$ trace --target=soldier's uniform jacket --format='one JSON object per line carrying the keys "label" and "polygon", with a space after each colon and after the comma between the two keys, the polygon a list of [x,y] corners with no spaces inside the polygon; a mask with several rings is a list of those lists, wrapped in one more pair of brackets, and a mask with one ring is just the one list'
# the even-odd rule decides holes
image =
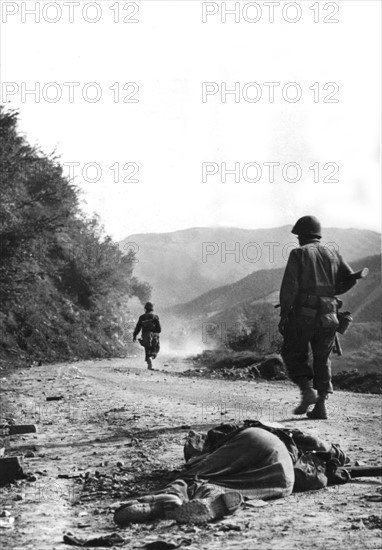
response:
{"label": "soldier's uniform jacket", "polygon": [[333,297],[337,294],[341,294],[353,287],[356,281],[344,281],[345,278],[353,272],[349,265],[345,262],[341,256],[337,251],[321,245],[319,239],[312,239],[310,242],[298,248],[292,250],[289,257],[282,282],[280,293],[280,313],[281,317],[287,317],[293,305],[295,305],[299,295],[319,296],[324,297]]}
{"label": "soldier's uniform jacket", "polygon": [[150,312],[146,312],[139,317],[133,336],[135,338],[139,333],[142,329],[142,335],[149,332],[158,333],[158,335],[161,331],[161,327],[159,319],[157,315]]}

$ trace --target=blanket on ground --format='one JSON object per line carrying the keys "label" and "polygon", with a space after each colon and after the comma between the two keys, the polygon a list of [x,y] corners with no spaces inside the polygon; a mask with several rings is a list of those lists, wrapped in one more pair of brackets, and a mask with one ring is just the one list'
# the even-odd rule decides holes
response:
{"label": "blanket on ground", "polygon": [[323,456],[328,460],[334,457],[344,464],[349,460],[338,447],[310,434],[303,433],[299,430],[291,430],[279,425],[269,425],[256,421],[247,420],[243,425],[225,424],[216,427],[205,434],[197,434],[191,430],[185,445],[184,451],[186,462],[186,471],[181,477],[186,480],[200,480],[227,488],[237,490],[247,496],[265,499],[284,497],[290,495],[292,491],[299,491],[320,489],[328,484]]}

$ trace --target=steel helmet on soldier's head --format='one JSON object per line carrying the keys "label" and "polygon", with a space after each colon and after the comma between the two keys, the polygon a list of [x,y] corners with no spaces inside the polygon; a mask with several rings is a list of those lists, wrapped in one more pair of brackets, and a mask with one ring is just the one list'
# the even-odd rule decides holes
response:
{"label": "steel helmet on soldier's head", "polygon": [[154,306],[151,302],[147,302],[144,307],[145,310],[148,311],[152,311],[154,310]]}
{"label": "steel helmet on soldier's head", "polygon": [[309,236],[313,236],[321,238],[322,237],[321,230],[321,225],[319,221],[316,217],[312,216],[304,216],[299,219],[293,227],[291,233],[300,236],[304,235]]}

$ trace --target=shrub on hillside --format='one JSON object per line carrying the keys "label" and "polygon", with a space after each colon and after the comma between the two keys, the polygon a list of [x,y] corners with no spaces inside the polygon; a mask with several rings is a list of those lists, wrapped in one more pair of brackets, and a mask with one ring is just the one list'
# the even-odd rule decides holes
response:
{"label": "shrub on hillside", "polygon": [[358,349],[363,346],[367,346],[370,342],[381,341],[382,337],[382,322],[358,322],[358,320],[351,324],[346,334],[340,337],[342,343],[345,349]]}
{"label": "shrub on hillside", "polygon": [[227,333],[227,346],[234,351],[241,351],[248,350],[263,353],[279,353],[281,346],[281,339],[278,333],[276,324],[269,322],[268,318],[252,317],[250,320],[243,312],[240,316],[237,322]]}
{"label": "shrub on hillside", "polygon": [[126,302],[129,297],[137,296],[142,302],[150,297],[150,287],[133,276],[134,254],[122,255],[117,246],[105,233],[97,217],[86,218],[79,208],[79,191],[64,175],[58,159],[53,156],[47,156],[37,148],[30,145],[17,129],[18,113],[0,108],[0,163],[2,172],[0,194],[0,249],[1,253],[0,272],[0,298],[2,306],[0,316],[0,357],[25,358],[32,356],[53,359],[112,355],[124,350],[124,342],[116,335],[120,326],[126,325],[130,320]]}

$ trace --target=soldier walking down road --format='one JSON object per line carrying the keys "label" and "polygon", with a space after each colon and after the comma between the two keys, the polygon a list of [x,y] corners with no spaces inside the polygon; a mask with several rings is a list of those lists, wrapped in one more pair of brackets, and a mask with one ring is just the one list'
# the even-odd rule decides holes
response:
{"label": "soldier walking down road", "polygon": [[[344,293],[354,286],[356,282],[352,269],[342,258],[338,252],[321,245],[321,224],[315,216],[304,216],[298,220],[292,230],[293,234],[297,235],[300,247],[291,251],[282,281],[280,293],[280,315],[279,332],[285,337],[281,353],[292,381],[298,385],[301,391],[301,401],[294,414],[299,415],[307,413],[308,417],[314,419],[327,419],[325,402],[332,390],[330,354],[335,346],[336,331],[339,324],[337,314],[339,301],[334,295]],[[313,353],[313,366],[309,366],[309,343]],[[311,404],[316,404],[312,412],[307,412]]]}
{"label": "soldier walking down road", "polygon": [[152,360],[155,359],[160,350],[159,337],[161,330],[159,318],[154,312],[154,307],[151,302],[147,302],[144,307],[145,313],[139,317],[138,321],[133,334],[133,341],[135,342],[140,331],[142,331],[142,336],[139,340],[140,344],[145,348],[145,360],[147,363],[149,370],[153,370]]}

